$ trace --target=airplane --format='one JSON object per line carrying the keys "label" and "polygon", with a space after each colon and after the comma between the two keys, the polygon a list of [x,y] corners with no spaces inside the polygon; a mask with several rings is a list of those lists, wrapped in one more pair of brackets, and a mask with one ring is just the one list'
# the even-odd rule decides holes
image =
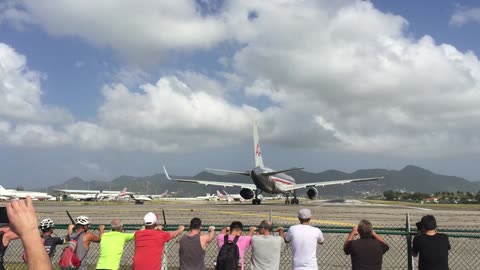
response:
{"label": "airplane", "polygon": [[218,196],[220,200],[225,200],[229,202],[232,201],[238,201],[243,202],[246,200],[239,194],[229,194],[224,190],[223,189],[223,193],[217,190],[217,196]]}
{"label": "airplane", "polygon": [[[253,184],[228,182],[191,179],[171,178],[163,165],[165,176],[170,180],[208,185],[228,187],[241,187],[240,195],[243,199],[248,200],[253,199],[251,204],[258,205],[262,204],[259,198],[259,194],[263,192],[274,194],[281,194],[285,195],[285,204],[299,204],[296,191],[303,188],[307,188],[306,196],[312,200],[318,198],[318,191],[316,187],[322,187],[332,185],[341,185],[349,183],[380,180],[385,177],[377,177],[353,179],[338,180],[297,184],[294,178],[286,174],[288,172],[300,170],[304,168],[295,168],[280,170],[274,170],[264,166],[259,140],[258,129],[254,120],[253,129],[255,163],[255,167],[249,171],[235,171],[215,169],[211,169],[207,168],[207,170],[220,172],[230,174],[242,175],[250,177]],[[289,196],[294,196],[290,201]]]}
{"label": "airplane", "polygon": [[122,197],[126,195],[128,195],[132,192],[127,192],[127,188],[125,187],[117,194],[104,194],[103,192],[99,194],[95,194],[97,195],[96,197],[97,199],[110,201],[113,200],[117,200]]}
{"label": "airplane", "polygon": [[152,197],[143,195],[137,195],[129,194],[130,198],[135,201],[135,204],[144,204],[145,201],[152,201],[153,199]]}
{"label": "airplane", "polygon": [[218,199],[218,200],[222,201],[226,201],[229,202],[234,201],[234,199],[226,194],[222,193],[218,190],[216,191]]}
{"label": "airplane", "polygon": [[206,196],[198,196],[194,199],[204,200],[211,201],[216,201],[220,198],[219,197],[213,194],[207,193],[206,192]]}
{"label": "airplane", "polygon": [[127,192],[127,188],[125,188],[120,191],[116,191],[94,190],[81,190],[59,189],[53,189],[63,195],[64,194],[73,199],[79,201],[88,201],[109,200],[113,200],[125,195],[134,194],[131,192]]}
{"label": "airplane", "polygon": [[156,195],[146,195],[149,197],[153,199],[157,199],[164,198],[168,196],[168,191],[167,189],[164,193]]}
{"label": "airplane", "polygon": [[126,195],[131,194],[133,194],[133,192],[129,192],[125,191],[128,190],[125,188],[121,191],[111,191],[100,189],[102,190],[80,190],[60,189],[54,189],[54,191],[65,194],[109,194],[117,195],[122,192],[125,192]]}
{"label": "airplane", "polygon": [[6,189],[2,186],[0,184],[0,198],[5,200],[18,199],[24,199],[29,195],[34,200],[48,200],[52,198],[54,196],[48,195],[49,194],[43,192],[25,191],[18,191],[14,189]]}

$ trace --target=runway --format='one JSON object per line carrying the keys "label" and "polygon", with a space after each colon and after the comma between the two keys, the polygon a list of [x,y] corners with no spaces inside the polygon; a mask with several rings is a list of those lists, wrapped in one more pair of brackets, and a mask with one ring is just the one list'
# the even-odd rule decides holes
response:
{"label": "runway", "polygon": [[410,213],[412,223],[418,220],[425,214],[434,214],[440,227],[467,227],[478,228],[480,223],[480,216],[478,211],[440,210],[432,210],[427,207],[395,206],[372,204],[354,200],[350,201],[326,201],[322,200],[312,201],[303,200],[300,205],[286,205],[281,201],[268,201],[261,205],[252,205],[247,202],[243,203],[235,202],[213,202],[193,200],[162,200],[142,205],[136,205],[131,202],[110,202],[106,203],[84,202],[34,202],[40,220],[47,217],[51,218],[58,224],[66,224],[71,223],[65,211],[69,211],[73,218],[80,215],[85,215],[89,217],[93,224],[107,224],[114,218],[121,218],[125,224],[141,224],[146,213],[150,211],[159,214],[159,218],[163,224],[162,210],[164,211],[167,224],[188,224],[191,218],[198,217],[202,219],[204,224],[226,225],[235,220],[241,220],[244,224],[253,225],[259,224],[261,220],[271,218],[275,224],[294,224],[298,223],[296,215],[298,210],[302,208],[310,208],[313,214],[312,223],[322,226],[352,226],[362,219],[368,219],[376,226],[405,226],[405,214]]}

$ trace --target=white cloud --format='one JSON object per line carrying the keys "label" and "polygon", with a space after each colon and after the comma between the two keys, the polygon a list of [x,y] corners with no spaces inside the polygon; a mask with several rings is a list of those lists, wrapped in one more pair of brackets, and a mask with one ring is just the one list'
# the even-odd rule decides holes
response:
{"label": "white cloud", "polygon": [[199,49],[206,49],[210,48],[223,39],[226,34],[221,19],[214,16],[202,16],[199,11],[194,1],[185,0],[167,1],[153,1],[149,0],[129,1],[105,1],[101,2],[79,1],[60,1],[54,4],[46,0],[21,0],[21,7],[9,8],[18,11],[25,10],[29,15],[29,19],[38,24],[51,34],[59,36],[73,36],[82,38],[97,46],[112,48],[136,63],[145,63],[150,64],[154,63],[163,56],[166,50]]}
{"label": "white cloud", "polygon": [[[261,126],[262,136],[267,141],[290,146],[365,152],[380,152],[394,155],[433,156],[478,152],[480,148],[477,122],[480,116],[480,63],[474,52],[461,52],[451,45],[437,44],[430,35],[413,40],[408,32],[408,22],[402,17],[381,12],[365,1],[254,1],[232,0],[226,2],[218,16],[201,16],[192,2],[151,2],[151,6],[130,2],[116,3],[113,10],[108,3],[92,7],[85,2],[65,1],[57,5],[41,5],[44,1],[24,1],[25,9],[49,32],[56,35],[76,35],[100,46],[110,46],[124,55],[157,60],[156,56],[168,50],[209,48],[224,40],[234,41],[234,56],[221,56],[219,61],[228,69],[209,73],[223,78],[221,82],[195,70],[178,71],[160,78],[156,84],[146,83],[152,79],[141,70],[125,69],[125,76],[117,76],[113,83],[103,88],[104,101],[99,108],[97,121],[76,122],[54,127],[24,126],[7,123],[0,125],[0,134],[17,134],[12,141],[19,142],[33,134],[52,134],[53,139],[39,142],[74,145],[87,149],[117,149],[162,152],[191,151],[203,147],[224,145],[249,138],[251,114],[256,113]],[[228,90],[233,87],[242,87],[244,95],[265,107],[261,112],[227,101],[232,99]],[[39,74],[24,71],[21,77],[34,86],[31,92],[40,93]],[[45,110],[41,102],[36,100],[33,107]],[[130,20],[123,20],[128,10]]]}
{"label": "white cloud", "polygon": [[225,89],[223,85],[217,81],[203,74],[192,71],[187,71],[183,72],[179,72],[178,75],[190,88],[196,89],[196,91],[204,92],[216,96],[223,96]]}
{"label": "white cloud", "polygon": [[19,30],[24,30],[25,24],[33,23],[31,15],[22,8],[20,1],[16,0],[3,0],[0,4],[0,26],[4,21],[9,23]]}
{"label": "white cloud", "polygon": [[30,147],[53,147],[66,144],[69,140],[68,136],[61,132],[56,130],[51,126],[47,125],[35,124],[23,124],[13,125],[7,122],[4,122],[3,126],[0,122],[0,144],[4,144],[23,147],[27,146]]}
{"label": "white cloud", "polygon": [[[237,72],[249,78],[253,82],[245,91],[248,96],[266,96],[277,105],[262,114],[264,122],[274,131],[269,140],[298,146],[341,149],[365,152],[389,152],[396,155],[435,156],[478,151],[480,147],[475,146],[480,137],[474,127],[480,113],[477,105],[480,100],[480,64],[475,54],[471,52],[462,53],[449,44],[436,44],[432,37],[426,36],[418,40],[412,40],[406,30],[408,23],[401,17],[380,12],[367,2],[356,2],[332,3],[310,1],[302,2],[261,2],[231,1],[229,8],[231,21],[230,30],[245,45],[233,56],[233,66]],[[259,16],[251,21],[246,15],[253,10]]]}
{"label": "white cloud", "polygon": [[43,104],[40,98],[42,93],[40,73],[28,70],[25,57],[17,53],[11,47],[0,43],[0,143],[21,147],[45,147],[68,146],[91,150],[114,149],[129,151],[160,152],[193,151],[197,149],[212,146],[219,146],[225,143],[235,143],[239,136],[245,136],[253,110],[248,107],[231,104],[224,99],[222,87],[220,83],[201,74],[189,71],[178,73],[186,82],[174,76],[161,78],[156,84],[143,84],[137,89],[130,90],[125,84],[116,84],[103,87],[104,102],[99,108],[97,122],[74,121],[68,112],[61,109]]}
{"label": "white cloud", "polygon": [[128,87],[135,87],[141,84],[143,84],[151,80],[151,75],[142,69],[138,67],[130,66],[123,66],[123,67],[115,69],[111,73],[107,73],[107,77],[112,81],[126,85]]}
{"label": "white cloud", "polygon": [[459,7],[451,17],[450,20],[450,25],[459,26],[466,24],[471,22],[480,23],[480,7],[470,8],[469,9],[465,8]]}
{"label": "white cloud", "polygon": [[73,117],[62,108],[42,104],[41,97],[43,93],[41,89],[41,85],[42,75],[38,72],[29,70],[26,65],[26,60],[24,56],[17,53],[14,49],[3,43],[0,43],[0,116],[12,119],[25,121],[44,122],[57,123],[70,121]]}
{"label": "white cloud", "polygon": [[136,136],[148,138],[155,141],[175,143],[181,150],[194,149],[211,145],[221,145],[226,142],[235,142],[239,136],[246,135],[245,128],[250,125],[252,109],[248,107],[239,107],[227,102],[222,98],[194,88],[191,88],[174,76],[161,78],[155,85],[147,84],[140,86],[140,91],[131,91],[123,85],[115,85],[107,86],[102,90],[106,100],[99,110],[99,120],[102,126],[118,129]]}

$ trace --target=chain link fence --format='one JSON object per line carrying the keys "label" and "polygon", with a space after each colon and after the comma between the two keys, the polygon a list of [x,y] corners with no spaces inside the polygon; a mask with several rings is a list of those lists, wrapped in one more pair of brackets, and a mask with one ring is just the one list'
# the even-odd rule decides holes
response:
{"label": "chain link fence", "polygon": [[[450,269],[473,270],[480,269],[480,230],[468,229],[453,229],[449,228],[439,232],[448,233],[451,245],[449,260]],[[317,249],[317,256],[319,269],[351,269],[350,257],[343,253],[343,244],[351,228],[336,226],[318,226],[324,233],[325,241],[323,245],[319,245]],[[383,256],[383,269],[408,269],[408,260],[407,237],[408,233],[405,228],[385,227],[375,227],[376,232],[382,236],[390,246],[390,250]],[[10,243],[4,258],[6,267],[10,270],[21,269],[27,269],[21,258],[23,251],[21,240],[15,240]],[[166,244],[164,256],[165,265],[170,269],[179,269],[178,244],[178,237]],[[207,246],[205,261],[207,269],[215,269],[214,263],[219,252],[215,240]],[[132,260],[134,253],[134,241],[126,243],[120,269],[131,269]],[[280,269],[292,269],[292,258],[289,245],[284,243],[281,252]],[[91,243],[88,255],[85,259],[90,266],[89,269],[94,269],[99,256],[99,244]],[[67,225],[56,225],[55,236],[65,236],[67,232]],[[250,269],[251,252],[248,248],[245,257],[245,269]],[[125,225],[126,232],[133,232],[139,229],[140,225]],[[61,246],[58,246],[53,265],[57,265],[61,252]],[[166,225],[163,230],[170,231],[175,230],[179,225]],[[225,225],[216,225],[219,230]],[[413,265],[419,265],[416,258]],[[94,225],[90,227],[94,230],[98,227]],[[209,226],[204,226],[205,231]],[[288,225],[283,227],[288,230]]]}

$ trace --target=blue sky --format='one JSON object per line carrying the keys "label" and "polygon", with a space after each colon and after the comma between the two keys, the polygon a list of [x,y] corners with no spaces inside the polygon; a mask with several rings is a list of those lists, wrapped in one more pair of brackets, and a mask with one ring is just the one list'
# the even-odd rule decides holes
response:
{"label": "blue sky", "polygon": [[120,175],[150,175],[161,171],[161,164],[167,164],[175,174],[193,175],[206,166],[242,170],[251,168],[251,118],[259,121],[266,163],[273,167],[305,166],[310,171],[338,169],[350,172],[358,169],[375,168],[399,169],[408,164],[419,165],[436,172],[480,180],[477,170],[479,143],[477,98],[480,102],[480,65],[477,58],[480,50],[480,42],[476,36],[480,20],[480,5],[472,1],[293,1],[285,3],[230,0],[226,1],[182,1],[153,3],[148,1],[119,1],[114,7],[73,1],[52,6],[42,1],[5,1],[0,7],[0,107],[0,177],[4,186],[22,185],[32,187],[54,184],[75,176],[91,179],[109,180]]}

